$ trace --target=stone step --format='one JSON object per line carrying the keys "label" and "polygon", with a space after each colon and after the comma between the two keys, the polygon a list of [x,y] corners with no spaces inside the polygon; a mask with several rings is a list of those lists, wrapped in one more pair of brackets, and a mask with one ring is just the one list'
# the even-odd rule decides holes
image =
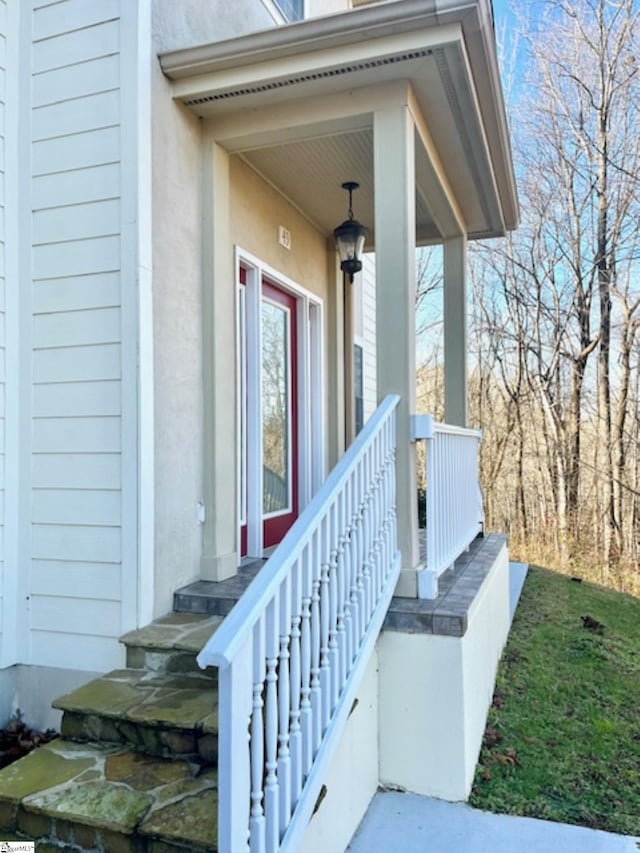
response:
{"label": "stone step", "polygon": [[262,570],[266,564],[266,560],[253,560],[240,567],[237,575],[221,581],[215,581],[199,580],[177,590],[174,594],[174,610],[180,613],[224,616],[228,614],[243,594],[258,572]]}
{"label": "stone step", "polygon": [[0,839],[18,834],[35,841],[39,853],[91,851],[108,851],[112,853],[215,853],[217,833],[217,774],[211,767],[204,769],[186,761],[155,758],[112,745],[100,744],[80,744],[59,738],[37,749],[24,758],[0,771]]}
{"label": "stone step", "polygon": [[146,627],[126,633],[120,640],[126,647],[126,662],[128,668],[139,669],[168,673],[184,673],[199,672],[217,680],[217,669],[211,667],[201,671],[195,658],[222,621],[223,617],[189,613],[173,613],[155,621]]}
{"label": "stone step", "polygon": [[92,741],[121,744],[154,756],[190,759],[204,765],[213,765],[217,760],[217,684],[209,677],[193,673],[175,674],[136,669],[115,670],[92,681],[54,701],[52,706],[63,711],[61,730],[62,736],[79,741]]}

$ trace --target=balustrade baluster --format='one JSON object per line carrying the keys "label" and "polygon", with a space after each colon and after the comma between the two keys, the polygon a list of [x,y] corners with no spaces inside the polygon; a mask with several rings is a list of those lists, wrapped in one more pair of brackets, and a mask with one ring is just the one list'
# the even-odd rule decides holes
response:
{"label": "balustrade baluster", "polygon": [[334,539],[337,543],[336,552],[336,572],[335,577],[337,594],[336,599],[336,632],[337,664],[334,676],[334,689],[333,704],[336,700],[346,676],[347,668],[347,660],[350,647],[351,615],[349,603],[348,570],[346,556],[345,515],[344,511],[345,491],[347,483],[338,496],[336,505]]}
{"label": "balustrade baluster", "polygon": [[395,446],[391,445],[389,453],[390,460],[389,475],[389,495],[388,500],[391,523],[390,546],[393,555],[397,547],[397,519],[395,497],[395,467],[396,463]]}
{"label": "balustrade baluster", "polygon": [[279,796],[279,834],[282,835],[289,821],[292,803],[291,788],[290,721],[291,687],[290,664],[290,630],[292,606],[291,598],[292,588],[290,573],[282,583],[280,590],[279,615],[280,627],[278,665],[278,762],[277,773]]}
{"label": "balustrade baluster", "polygon": [[366,531],[366,536],[364,546],[365,559],[367,563],[368,570],[373,580],[374,587],[377,595],[378,585],[378,578],[375,564],[373,560],[373,542],[375,534],[373,512],[373,454],[371,446],[366,456],[367,478],[366,489],[364,499],[364,524]]}
{"label": "balustrade baluster", "polygon": [[303,566],[302,587],[301,642],[301,695],[300,704],[302,743],[301,785],[311,765],[313,752],[313,705],[312,694],[314,690],[313,681],[314,664],[311,638],[313,629],[312,620],[312,568],[309,557],[308,547],[305,551]]}
{"label": "balustrade baluster", "polygon": [[376,439],[375,446],[375,478],[374,501],[375,533],[374,545],[375,555],[374,559],[376,568],[376,575],[378,578],[379,588],[381,588],[384,575],[383,557],[382,548],[383,541],[382,536],[382,504],[381,500],[382,476],[382,469],[381,446],[380,441]]}
{"label": "balustrade baluster", "polygon": [[[320,725],[320,732],[324,731],[330,719],[332,690],[331,685],[332,674],[331,669],[331,657],[329,644],[330,640],[330,568],[332,556],[330,539],[331,533],[330,514],[329,510],[328,517],[325,521],[323,537],[323,561],[321,565],[320,586],[320,609],[321,623],[320,656],[320,692],[322,709]],[[324,541],[326,537],[326,551]]]}
{"label": "balustrade baluster", "polygon": [[330,554],[328,588],[329,596],[329,668],[330,672],[328,706],[328,713],[327,721],[323,721],[323,731],[326,726],[335,705],[338,693],[339,665],[339,651],[337,639],[338,581],[337,563],[338,553],[337,547],[338,541],[338,521],[337,502],[334,502],[330,510]]}
{"label": "balustrade baluster", "polygon": [[311,630],[310,635],[311,657],[311,716],[309,734],[310,752],[311,756],[320,742],[322,731],[323,708],[321,686],[321,623],[320,590],[323,561],[322,550],[323,531],[326,524],[326,518],[320,522],[320,528],[314,536],[310,554],[311,566]]}
{"label": "balustrade baluster", "polygon": [[388,437],[385,433],[385,439],[383,444],[385,464],[384,471],[383,510],[385,537],[385,565],[384,578],[386,578],[389,568],[393,558],[393,552],[394,544],[392,540],[393,525],[390,494],[391,468],[393,464],[393,460],[388,441]]}
{"label": "balustrade baluster", "polygon": [[361,627],[362,619],[362,606],[358,586],[360,579],[360,570],[353,556],[351,541],[355,535],[355,529],[352,523],[353,518],[352,497],[355,487],[354,479],[349,480],[349,488],[345,490],[345,505],[344,509],[345,519],[349,533],[346,544],[349,587],[349,599],[351,615],[350,638],[347,672],[349,672],[359,648],[362,635]]}
{"label": "balustrade baluster", "polygon": [[277,851],[279,844],[279,788],[277,772],[278,712],[278,675],[277,671],[278,657],[278,599],[272,599],[267,608],[265,644],[266,648],[266,667],[265,734],[266,753],[265,758],[265,784],[266,852],[271,853]]}
{"label": "balustrade baluster", "polygon": [[264,704],[263,695],[265,686],[264,681],[266,672],[265,661],[264,628],[264,619],[261,619],[253,630],[253,669],[252,710],[250,728],[250,740],[251,806],[249,828],[251,853],[262,853],[265,848],[265,821],[263,801],[264,793],[263,787],[264,775],[264,717],[263,712]]}
{"label": "balustrade baluster", "polygon": [[[303,741],[301,723],[301,710],[303,690],[301,658],[301,623],[304,617],[305,601],[303,597],[305,562],[308,548],[305,548],[303,559],[296,564],[293,577],[295,590],[292,602],[293,611],[291,619],[290,664],[291,695],[290,724],[289,728],[290,734],[291,777],[290,786],[292,802],[295,804],[302,788]],[[308,695],[309,685],[308,680],[306,686],[308,704]],[[307,619],[308,617],[308,602],[307,604]]]}
{"label": "balustrade baluster", "polygon": [[359,626],[359,638],[361,638],[368,623],[372,610],[371,602],[372,596],[370,575],[365,561],[362,555],[362,521],[360,507],[360,503],[363,485],[363,467],[361,462],[354,472],[354,479],[355,487],[353,492],[351,504],[352,520],[352,536],[351,540],[352,548],[352,561],[357,570],[359,581],[359,611],[360,615]]}

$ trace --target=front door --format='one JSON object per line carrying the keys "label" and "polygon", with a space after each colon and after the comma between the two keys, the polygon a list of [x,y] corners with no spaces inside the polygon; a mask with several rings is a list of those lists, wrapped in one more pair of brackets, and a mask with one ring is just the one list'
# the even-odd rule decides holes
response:
{"label": "front door", "polygon": [[239,389],[241,437],[240,458],[240,551],[242,556],[260,557],[263,550],[280,542],[297,517],[299,508],[300,462],[299,426],[301,410],[299,395],[299,355],[298,326],[300,319],[299,299],[257,270],[248,270],[241,266],[239,276]]}
{"label": "front door", "polygon": [[296,298],[263,280],[261,305],[262,341],[262,414],[263,484],[263,540],[265,548],[278,544],[296,519],[298,511],[298,464],[297,325]]}

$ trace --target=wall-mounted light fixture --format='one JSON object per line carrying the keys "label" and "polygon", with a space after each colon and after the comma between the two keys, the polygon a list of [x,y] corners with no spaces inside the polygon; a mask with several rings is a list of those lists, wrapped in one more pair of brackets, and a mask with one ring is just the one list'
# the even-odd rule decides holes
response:
{"label": "wall-mounted light fixture", "polygon": [[333,231],[341,262],[341,269],[350,279],[353,284],[354,275],[362,269],[362,263],[360,258],[368,232],[366,227],[354,219],[352,205],[352,192],[360,186],[357,182],[351,181],[342,184],[342,188],[349,192],[349,203],[348,218]]}

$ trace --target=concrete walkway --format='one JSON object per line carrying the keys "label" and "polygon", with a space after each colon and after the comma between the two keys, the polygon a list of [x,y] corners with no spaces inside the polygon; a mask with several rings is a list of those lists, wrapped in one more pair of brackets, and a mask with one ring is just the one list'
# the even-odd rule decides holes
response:
{"label": "concrete walkway", "polygon": [[640,839],[540,820],[493,814],[473,809],[465,804],[449,803],[412,794],[393,792],[379,792],[374,798],[348,849],[349,853],[597,853],[639,853]]}

